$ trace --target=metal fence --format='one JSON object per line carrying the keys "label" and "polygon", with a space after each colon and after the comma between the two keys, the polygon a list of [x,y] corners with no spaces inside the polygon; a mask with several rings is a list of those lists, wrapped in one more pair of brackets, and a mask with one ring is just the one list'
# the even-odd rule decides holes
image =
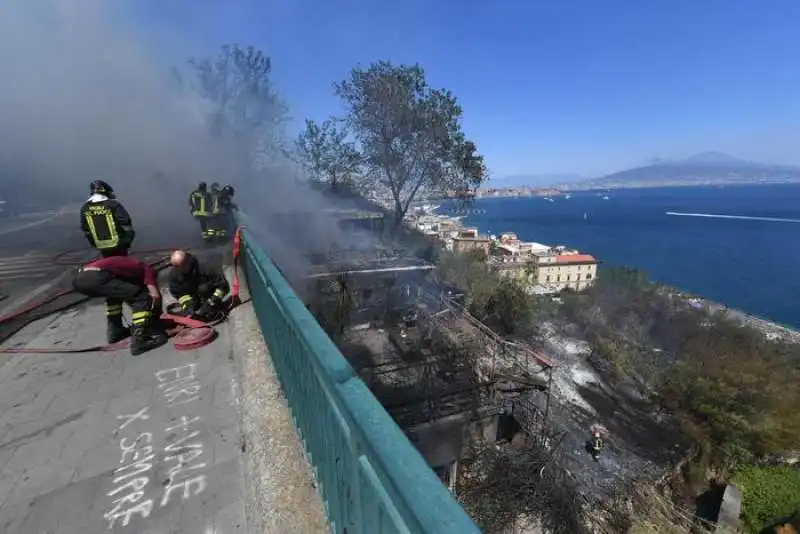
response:
{"label": "metal fence", "polygon": [[479,534],[479,530],[352,368],[342,354],[325,333],[266,254],[245,229],[243,236],[244,248],[242,262],[255,310],[296,426],[315,470],[332,530],[335,534]]}

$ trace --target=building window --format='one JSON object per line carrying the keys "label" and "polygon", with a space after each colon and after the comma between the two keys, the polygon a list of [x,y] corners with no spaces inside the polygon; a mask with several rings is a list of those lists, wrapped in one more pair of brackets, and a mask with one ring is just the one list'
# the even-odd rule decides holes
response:
{"label": "building window", "polygon": [[549,282],[550,282],[550,276],[548,276],[550,275],[546,276],[546,281]]}
{"label": "building window", "polygon": [[557,282],[560,282],[561,281],[561,277],[559,274],[557,277]]}
{"label": "building window", "polygon": [[591,273],[587,273],[586,276],[586,280],[591,280],[592,276],[592,274]]}
{"label": "building window", "polygon": [[567,277],[567,278],[568,283],[571,279],[571,275],[568,274]]}

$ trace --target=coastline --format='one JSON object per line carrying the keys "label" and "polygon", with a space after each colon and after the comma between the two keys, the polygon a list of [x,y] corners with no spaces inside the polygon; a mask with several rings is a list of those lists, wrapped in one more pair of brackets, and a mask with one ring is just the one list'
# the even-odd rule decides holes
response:
{"label": "coastline", "polygon": [[722,312],[733,319],[743,324],[761,332],[764,336],[771,340],[777,340],[781,339],[793,344],[800,343],[800,330],[754,315],[748,313],[742,310],[731,308],[723,304],[705,299],[701,297],[697,297],[707,309],[713,312]]}
{"label": "coastline", "polygon": [[[690,305],[699,305],[712,312],[722,312],[734,320],[742,324],[755,329],[762,333],[768,340],[783,340],[793,344],[800,343],[800,329],[749,313],[741,309],[731,308],[723,303],[711,300],[700,295],[687,292],[678,287],[657,283],[671,294],[683,300]],[[463,217],[453,217],[437,214],[435,209],[425,215],[441,221],[458,219],[458,226],[463,226]],[[409,226],[414,227],[409,221],[405,221]],[[491,198],[510,198],[508,197],[487,197]]]}

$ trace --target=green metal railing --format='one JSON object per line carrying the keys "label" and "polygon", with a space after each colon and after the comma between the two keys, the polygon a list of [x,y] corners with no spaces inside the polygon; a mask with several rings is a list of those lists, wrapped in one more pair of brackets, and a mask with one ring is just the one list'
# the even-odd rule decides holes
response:
{"label": "green metal railing", "polygon": [[251,233],[244,230],[241,260],[255,310],[296,426],[315,470],[332,530],[335,534],[479,534],[479,530],[345,359],[262,249],[254,241]]}

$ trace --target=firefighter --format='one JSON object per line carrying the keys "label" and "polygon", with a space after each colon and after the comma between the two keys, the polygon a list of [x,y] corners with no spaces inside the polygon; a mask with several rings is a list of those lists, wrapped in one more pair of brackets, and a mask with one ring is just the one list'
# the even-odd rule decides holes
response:
{"label": "firefighter", "polygon": [[590,442],[591,450],[591,454],[594,461],[598,461],[600,453],[603,449],[605,445],[605,443],[600,431],[596,429],[592,431],[592,436]]}
{"label": "firefighter", "polygon": [[[102,257],[127,256],[135,236],[130,215],[124,207],[117,201],[113,190],[109,184],[101,180],[95,180],[90,185],[91,195],[84,204],[80,211],[81,216],[80,225],[83,232],[92,247],[96,249]],[[110,323],[122,325],[122,300],[110,297],[106,299],[106,308],[105,312]]]}
{"label": "firefighter", "polygon": [[172,267],[169,276],[169,291],[178,302],[179,306],[178,314],[203,320],[209,320],[217,317],[224,312],[224,300],[231,289],[221,268],[201,264],[195,256],[183,250],[176,250],[172,253],[171,260]]}
{"label": "firefighter", "polygon": [[127,256],[135,236],[131,218],[127,211],[116,198],[113,190],[109,184],[101,180],[95,180],[90,185],[91,194],[80,210],[81,218],[81,229],[92,247],[99,251],[102,257],[117,256]]}
{"label": "firefighter", "polygon": [[204,241],[208,241],[213,238],[213,234],[209,228],[209,221],[211,217],[210,206],[210,196],[205,182],[200,182],[197,189],[191,192],[189,199],[189,203],[192,215],[199,222],[201,229],[201,236]]}
{"label": "firefighter", "polygon": [[167,341],[168,336],[158,323],[161,312],[161,296],[157,281],[156,271],[149,265],[133,257],[119,256],[96,259],[80,268],[73,281],[73,288],[78,292],[90,297],[103,297],[127,303],[132,311],[132,332],[122,325],[121,315],[108,317],[108,343],[116,343],[132,334],[133,338],[130,347],[131,354],[135,356],[162,345]]}
{"label": "firefighter", "polygon": [[224,229],[227,235],[233,232],[235,226],[234,213],[238,208],[232,200],[235,192],[233,187],[230,185],[225,185],[221,190],[219,195],[220,213],[221,222],[220,223],[220,227]]}
{"label": "firefighter", "polygon": [[225,227],[225,211],[223,206],[225,195],[220,188],[218,183],[214,182],[211,186],[211,192],[209,193],[211,210],[211,218],[209,221],[209,230],[213,238],[216,238],[224,241],[228,237],[228,233]]}

